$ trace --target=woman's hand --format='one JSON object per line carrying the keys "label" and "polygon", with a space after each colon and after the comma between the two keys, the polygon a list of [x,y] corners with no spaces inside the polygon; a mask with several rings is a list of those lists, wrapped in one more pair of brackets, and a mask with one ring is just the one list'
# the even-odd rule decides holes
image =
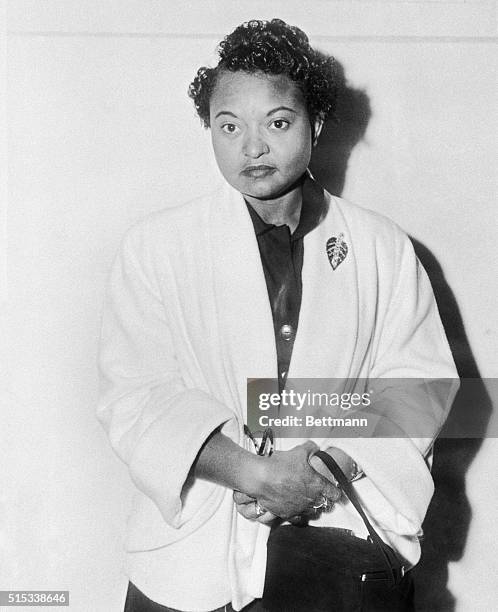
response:
{"label": "woman's hand", "polygon": [[[318,446],[310,440],[288,451],[276,451],[271,456],[262,458],[260,463],[261,475],[254,490],[247,491],[245,496],[234,495],[238,511],[244,516],[253,520],[264,519],[259,522],[271,522],[275,516],[287,520],[300,515],[316,513],[315,506],[321,503],[324,497],[333,503],[341,497],[341,492],[334,484],[322,476],[309,465],[309,457],[318,450]],[[266,511],[264,515],[260,515],[256,501],[262,509]]]}
{"label": "woman's hand", "polygon": [[[248,495],[239,491],[234,491],[233,496],[237,511],[248,520],[255,520],[264,524],[271,524],[277,517],[270,512],[260,507],[259,502]],[[262,510],[264,514],[260,514]]]}
{"label": "woman's hand", "polygon": [[[217,430],[208,439],[201,450],[194,464],[194,473],[196,477],[215,482],[234,491],[241,491],[253,500],[251,518],[256,519],[260,512],[256,512],[256,500],[262,509],[285,520],[293,519],[304,514],[316,513],[313,507],[320,506],[325,496],[332,504],[342,496],[340,490],[310,466],[309,457],[318,450],[318,446],[310,440],[287,451],[276,451],[270,456],[259,456],[243,448]],[[250,510],[246,508],[240,508],[246,516]],[[264,520],[271,520],[269,513]]]}

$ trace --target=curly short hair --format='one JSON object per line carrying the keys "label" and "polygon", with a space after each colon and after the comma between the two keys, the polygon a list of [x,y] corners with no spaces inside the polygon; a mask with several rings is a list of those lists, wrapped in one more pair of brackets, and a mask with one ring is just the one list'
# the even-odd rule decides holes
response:
{"label": "curly short hair", "polygon": [[209,112],[210,99],[217,82],[218,75],[224,71],[242,71],[250,73],[261,72],[274,75],[284,75],[297,84],[303,94],[312,128],[317,120],[323,121],[330,115],[334,114],[340,77],[336,62],[332,56],[325,55],[311,47],[307,36],[302,30],[279,19],[274,19],[270,21],[252,20],[242,24],[222,40],[218,47],[219,62],[215,68],[201,67],[188,89],[188,95],[193,101],[198,114],[205,128],[210,127]]}

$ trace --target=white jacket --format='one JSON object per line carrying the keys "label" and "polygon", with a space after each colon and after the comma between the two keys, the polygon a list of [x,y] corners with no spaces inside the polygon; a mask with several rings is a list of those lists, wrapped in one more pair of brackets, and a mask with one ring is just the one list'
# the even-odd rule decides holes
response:
{"label": "white jacket", "polygon": [[[246,418],[247,378],[277,377],[277,360],[271,311],[255,233],[243,197],[227,185],[218,193],[153,214],[127,232],[112,272],[104,316],[100,362],[104,386],[98,414],[118,455],[129,466],[130,474],[140,493],[129,524],[128,551],[145,551],[187,542],[190,535],[203,526],[214,537],[228,537],[227,578],[233,606],[238,609],[262,593],[268,527],[244,519],[235,510],[228,489],[198,479],[181,493],[191,467],[204,441],[214,429],[223,424],[223,432],[241,445],[247,445],[242,429]],[[409,239],[394,223],[379,215],[327,194],[328,213],[319,225],[304,237],[303,292],[298,328],[288,378],[332,378],[357,379],[432,378],[453,379],[457,376],[427,276],[415,256]],[[340,438],[332,442],[352,456],[368,475],[355,483],[362,502],[384,537],[412,564],[421,555],[417,536],[434,489],[425,457],[447,414],[457,386],[451,384],[430,401],[434,424],[431,435],[387,439]],[[321,522],[362,531],[362,523],[347,503],[330,514]],[[327,239],[343,234],[349,252],[343,262],[333,271],[326,252]],[[397,393],[388,387],[383,393],[388,414],[396,420]],[[422,415],[427,407],[408,400],[402,410]],[[282,440],[279,447],[287,448],[297,441]],[[331,445],[330,440],[317,440],[323,448]]]}

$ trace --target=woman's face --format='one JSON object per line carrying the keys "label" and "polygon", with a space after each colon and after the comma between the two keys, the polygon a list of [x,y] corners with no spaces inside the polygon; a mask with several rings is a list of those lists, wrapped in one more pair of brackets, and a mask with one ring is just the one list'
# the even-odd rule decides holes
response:
{"label": "woman's face", "polygon": [[266,200],[276,199],[290,190],[306,170],[311,156],[311,128],[307,111],[302,94],[296,85],[286,75],[267,75],[263,73],[230,72],[226,71],[219,75],[217,83],[210,100],[210,120],[213,149],[220,170],[227,182],[249,199]]}

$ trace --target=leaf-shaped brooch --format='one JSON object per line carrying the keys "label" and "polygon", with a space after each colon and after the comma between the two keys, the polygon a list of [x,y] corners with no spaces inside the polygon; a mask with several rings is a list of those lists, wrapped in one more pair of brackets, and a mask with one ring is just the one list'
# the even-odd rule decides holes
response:
{"label": "leaf-shaped brooch", "polygon": [[348,248],[347,244],[344,240],[344,234],[340,233],[338,237],[332,236],[334,237],[329,238],[326,244],[326,250],[329,261],[333,270],[334,270],[343,262],[346,257],[348,252]]}

